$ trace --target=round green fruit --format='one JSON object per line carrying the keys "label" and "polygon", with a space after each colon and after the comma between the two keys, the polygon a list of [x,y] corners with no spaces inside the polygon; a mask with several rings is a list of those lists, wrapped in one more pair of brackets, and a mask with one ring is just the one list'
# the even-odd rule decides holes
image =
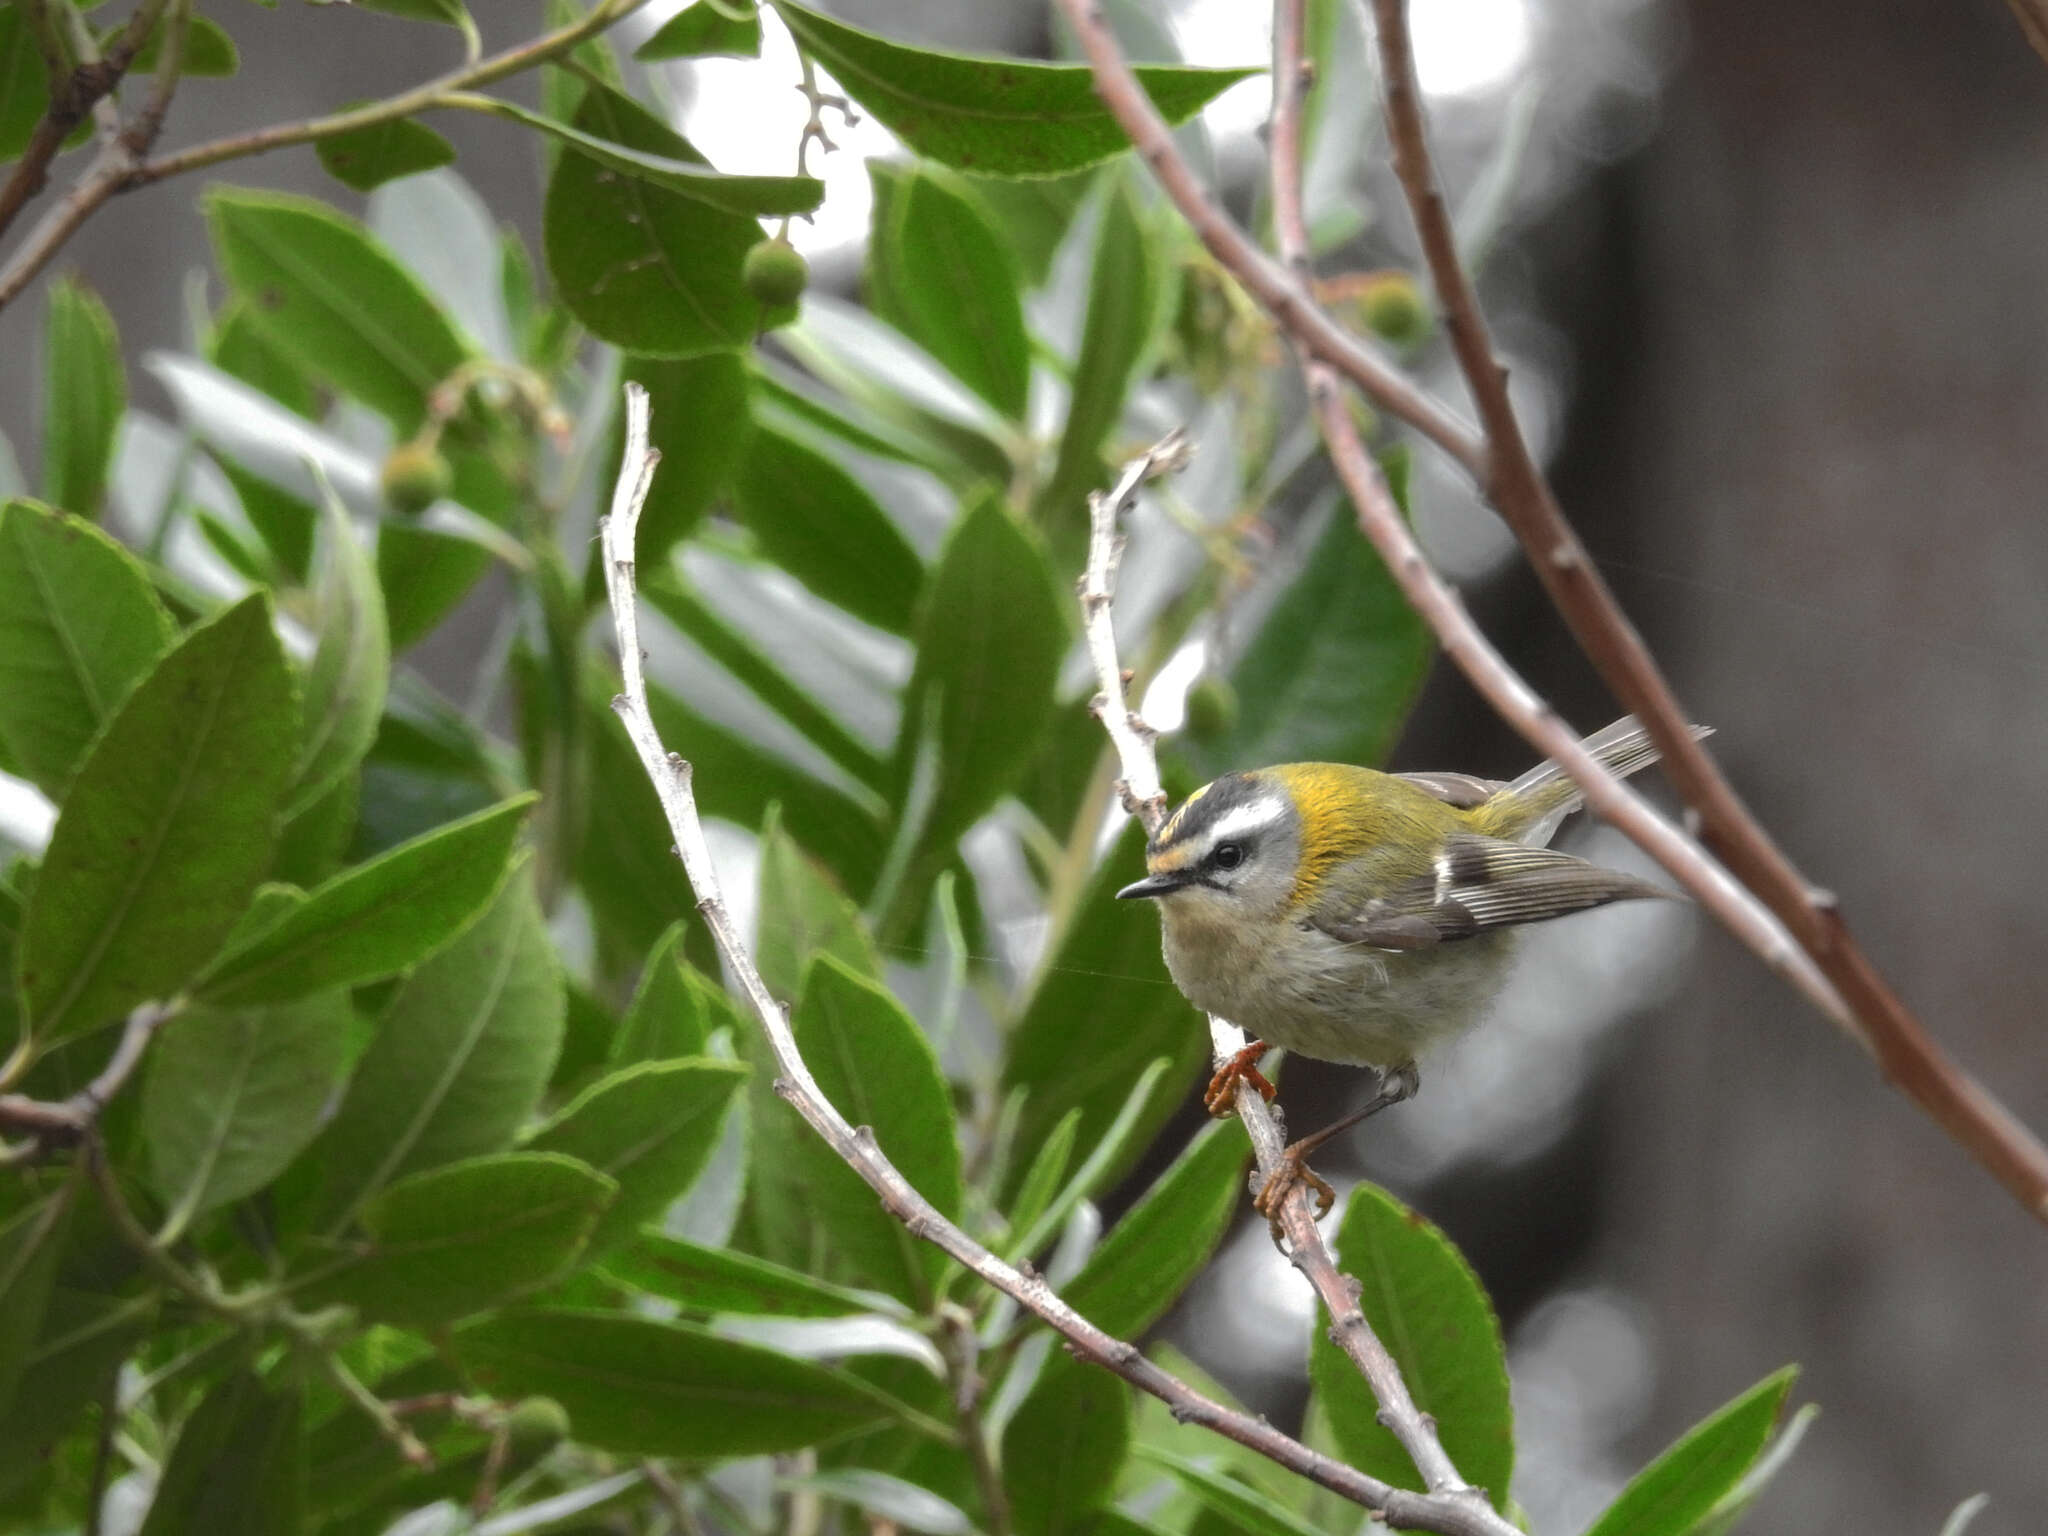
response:
{"label": "round green fruit", "polygon": [[386,500],[398,513],[415,517],[452,490],[453,473],[448,461],[435,447],[413,440],[395,448],[384,461],[380,477],[381,489]]}
{"label": "round green fruit", "polygon": [[795,303],[805,290],[808,280],[808,266],[805,258],[783,238],[763,239],[749,249],[744,259],[742,276],[745,287],[758,302],[773,309]]}

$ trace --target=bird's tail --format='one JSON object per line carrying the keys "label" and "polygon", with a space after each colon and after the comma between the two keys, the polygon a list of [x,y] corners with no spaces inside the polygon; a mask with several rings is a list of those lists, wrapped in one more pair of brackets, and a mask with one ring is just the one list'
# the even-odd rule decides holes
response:
{"label": "bird's tail", "polygon": [[[1545,760],[1494,795],[1490,804],[1511,808],[1510,823],[1497,834],[1536,846],[1546,845],[1563,818],[1582,807],[1585,798],[1577,785],[1555,761]],[[1662,754],[1635,717],[1627,715],[1583,740],[1582,746],[1607,769],[1619,777],[1627,777],[1656,762]],[[1694,725],[1690,728],[1695,740],[1712,734],[1712,727]]]}

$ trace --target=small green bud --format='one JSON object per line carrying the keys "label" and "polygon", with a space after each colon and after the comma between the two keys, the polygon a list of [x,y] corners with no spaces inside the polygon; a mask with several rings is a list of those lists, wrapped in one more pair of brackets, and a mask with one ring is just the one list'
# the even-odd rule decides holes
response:
{"label": "small green bud", "polygon": [[1207,674],[1196,681],[1187,695],[1185,727],[1190,735],[1201,741],[1212,742],[1226,735],[1237,723],[1239,716],[1239,700],[1233,685],[1223,677]]}
{"label": "small green bud", "polygon": [[569,1437],[571,1425],[567,1412],[558,1401],[547,1397],[528,1397],[514,1405],[506,1421],[508,1465],[524,1468],[547,1454]]}
{"label": "small green bud", "polygon": [[749,249],[743,263],[743,282],[749,293],[764,306],[778,308],[794,304],[805,290],[808,280],[808,262],[784,238],[761,240]]}
{"label": "small green bud", "polygon": [[454,475],[448,461],[435,446],[419,439],[399,445],[386,458],[380,475],[381,489],[386,500],[398,513],[415,517],[451,491]]}
{"label": "small green bud", "polygon": [[1433,326],[1433,317],[1413,277],[1404,272],[1395,271],[1374,274],[1359,294],[1363,322],[1374,333],[1392,345],[1404,350],[1419,346],[1429,335]]}

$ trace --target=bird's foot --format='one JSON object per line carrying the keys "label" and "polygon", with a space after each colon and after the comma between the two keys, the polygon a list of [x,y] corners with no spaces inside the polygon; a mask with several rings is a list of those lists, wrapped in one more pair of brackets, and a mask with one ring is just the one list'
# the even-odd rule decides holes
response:
{"label": "bird's foot", "polygon": [[1205,1093],[1205,1108],[1212,1117],[1225,1120],[1235,1113],[1236,1086],[1240,1082],[1249,1083],[1269,1104],[1277,1096],[1277,1089],[1257,1068],[1257,1064],[1269,1048],[1263,1040],[1253,1040],[1226,1060],[1216,1071]]}
{"label": "bird's foot", "polygon": [[1285,1238],[1281,1218],[1284,1202],[1298,1185],[1314,1191],[1316,1198],[1315,1220],[1319,1221],[1329,1214],[1334,1202],[1335,1192],[1331,1185],[1307,1166],[1305,1158],[1318,1138],[1306,1138],[1286,1148],[1254,1199],[1254,1210],[1267,1218],[1276,1246]]}

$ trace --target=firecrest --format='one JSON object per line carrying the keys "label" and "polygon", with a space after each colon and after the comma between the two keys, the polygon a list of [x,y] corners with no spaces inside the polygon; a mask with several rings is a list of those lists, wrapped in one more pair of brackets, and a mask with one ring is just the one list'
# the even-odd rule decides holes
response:
{"label": "firecrest", "polygon": [[[1556,764],[1547,761],[1509,784],[1450,773],[1388,774],[1343,764],[1297,763],[1226,775],[1195,791],[1156,832],[1147,848],[1147,876],[1117,894],[1159,902],[1166,963],[1177,986],[1196,1007],[1231,1021],[1258,1037],[1218,1071],[1207,1094],[1211,1113],[1229,1115],[1240,1078],[1274,1097],[1255,1064],[1269,1047],[1379,1069],[1380,1089],[1359,1111],[1291,1147],[1255,1202],[1270,1219],[1295,1181],[1314,1186],[1324,1215],[1333,1192],[1303,1161],[1316,1147],[1368,1115],[1414,1094],[1421,1050],[1471,1027],[1487,1011],[1505,982],[1518,927],[1619,901],[1672,895],[1658,885],[1545,847],[1561,820],[1583,802],[1578,789]],[[1633,773],[1657,760],[1658,751],[1634,719],[1626,717],[1584,741],[1586,750],[1617,776]]]}

